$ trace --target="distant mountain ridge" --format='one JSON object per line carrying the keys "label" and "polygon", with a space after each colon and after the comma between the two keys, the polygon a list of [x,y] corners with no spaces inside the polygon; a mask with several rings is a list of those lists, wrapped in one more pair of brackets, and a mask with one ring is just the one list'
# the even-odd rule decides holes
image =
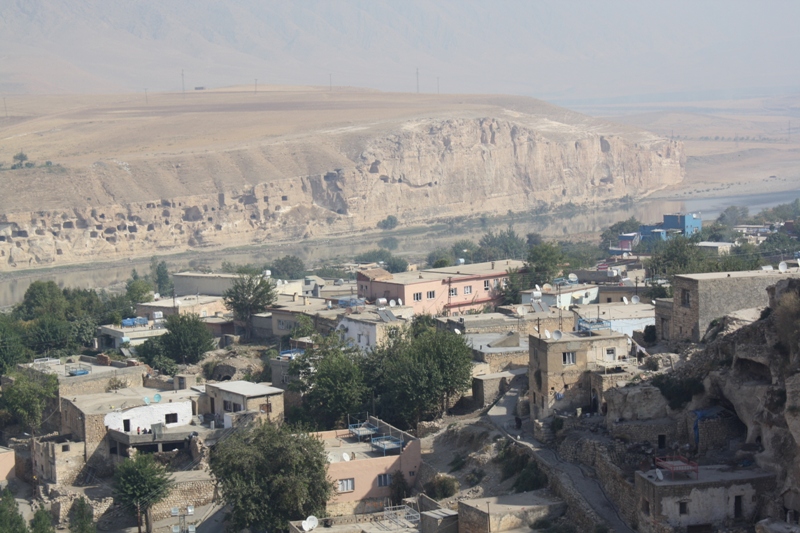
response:
{"label": "distant mountain ridge", "polygon": [[800,85],[800,55],[789,52],[800,48],[800,35],[790,27],[800,16],[800,5],[787,3],[758,6],[742,2],[706,3],[675,1],[665,6],[635,2],[525,2],[465,0],[344,0],[288,2],[277,0],[170,0],[162,3],[149,0],[9,0],[0,5],[0,92],[11,93],[127,92],[149,90],[181,90],[181,68],[186,87],[203,86],[217,87],[249,83],[323,85],[332,84],[412,92],[417,91],[417,67],[421,92],[469,92],[522,94],[554,99],[604,97],[690,89],[695,90],[760,86]]}

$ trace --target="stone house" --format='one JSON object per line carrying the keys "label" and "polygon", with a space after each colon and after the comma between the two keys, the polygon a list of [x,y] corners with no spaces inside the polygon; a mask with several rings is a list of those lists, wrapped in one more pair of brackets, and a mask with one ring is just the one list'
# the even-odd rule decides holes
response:
{"label": "stone house", "polygon": [[656,325],[659,338],[676,341],[685,341],[700,342],[711,322],[737,310],[759,307],[768,305],[767,288],[783,279],[800,278],[800,272],[780,272],[776,270],[755,270],[757,271],[720,272],[697,274],[676,275],[673,280],[672,308],[660,303],[656,305]]}
{"label": "stone house", "polygon": [[85,465],[85,443],[73,441],[72,436],[56,434],[34,438],[32,442],[31,452],[32,472],[41,481],[55,484],[68,485],[73,484]]}
{"label": "stone house", "polygon": [[554,414],[555,410],[564,411],[587,407],[592,404],[592,398],[600,397],[600,392],[591,388],[590,371],[601,370],[608,366],[615,368],[626,362],[630,348],[630,339],[625,335],[608,330],[591,331],[559,332],[554,335],[529,335],[529,380],[531,391],[531,416],[535,419],[542,419]]}
{"label": "stone house", "polygon": [[528,338],[515,331],[508,331],[501,334],[494,333],[474,334],[465,334],[465,340],[472,349],[473,360],[489,364],[489,372],[493,373],[518,368],[526,368],[529,363],[529,351]]}
{"label": "stone house", "polygon": [[[757,468],[736,468],[717,466],[696,466],[696,473],[672,473],[665,469],[635,473],[635,489],[638,502],[638,530],[643,533],[660,533],[679,530],[691,533],[712,530],[720,526],[739,523],[743,526],[754,523],[759,516],[760,496],[773,490],[775,486],[775,475]],[[682,458],[667,458],[671,464],[683,463]]]}
{"label": "stone house", "polygon": [[284,415],[284,390],[264,384],[245,381],[225,381],[220,383],[206,384],[205,391],[209,398],[210,413],[214,415],[217,422],[227,428],[232,426],[234,418],[233,414],[242,412],[257,413],[263,416],[267,421],[283,421]]}
{"label": "stone house", "polygon": [[458,329],[461,334],[471,334],[506,333],[510,331],[517,331],[521,335],[537,334],[539,329],[553,331],[557,329],[568,331],[575,329],[574,315],[570,312],[538,305],[532,306],[526,304],[525,314],[521,315],[517,314],[520,305],[512,306],[497,306],[497,312],[463,315],[456,317],[437,317],[437,328],[452,331]]}

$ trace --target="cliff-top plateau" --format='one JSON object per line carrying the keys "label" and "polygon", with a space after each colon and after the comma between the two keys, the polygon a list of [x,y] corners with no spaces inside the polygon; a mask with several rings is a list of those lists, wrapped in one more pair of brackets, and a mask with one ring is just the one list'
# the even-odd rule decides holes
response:
{"label": "cliff-top plateau", "polygon": [[[0,179],[5,194],[0,195],[0,271],[281,241],[370,230],[390,213],[409,226],[441,218],[522,211],[567,203],[586,204],[647,193],[682,181],[686,162],[681,144],[632,127],[589,117],[530,98],[502,96],[402,94],[339,88],[253,87],[247,89],[195,90],[179,93],[73,96],[16,96],[7,100],[8,118],[0,118]],[[34,167],[10,170],[13,156],[22,150]]]}

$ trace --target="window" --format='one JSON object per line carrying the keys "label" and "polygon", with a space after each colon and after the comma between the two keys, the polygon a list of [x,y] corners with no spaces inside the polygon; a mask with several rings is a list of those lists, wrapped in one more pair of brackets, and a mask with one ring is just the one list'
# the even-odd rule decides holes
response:
{"label": "window", "polygon": [[734,518],[743,518],[743,497],[740,495],[736,495],[734,501]]}
{"label": "window", "polygon": [[686,502],[679,502],[679,514],[684,515],[688,514],[688,503]]}
{"label": "window", "polygon": [[391,485],[392,475],[390,474],[382,474],[378,475],[378,486],[381,487],[386,487]]}
{"label": "window", "polygon": [[260,404],[260,412],[262,413],[266,413],[268,414],[272,412],[272,408],[270,403]]}
{"label": "window", "polygon": [[575,352],[563,352],[562,355],[562,359],[563,365],[575,365],[576,363],[576,356]]}
{"label": "window", "polygon": [[465,286],[463,291],[465,295],[473,294],[472,293],[472,287],[470,286]]}
{"label": "window", "polygon": [[417,302],[422,301],[422,292],[417,292],[413,293],[413,301]]}
{"label": "window", "polygon": [[178,417],[177,413],[171,413],[165,415],[165,424],[173,424],[178,422]]}
{"label": "window", "polygon": [[691,303],[690,292],[686,289],[682,289],[681,292],[681,302],[682,306],[687,307],[689,307]]}
{"label": "window", "polygon": [[288,373],[284,373],[281,377],[281,382],[285,384],[289,383],[290,379],[290,377]]}
{"label": "window", "polygon": [[490,289],[490,280],[484,280],[484,289],[485,291],[489,291]]}
{"label": "window", "polygon": [[457,296],[458,294],[458,289],[454,287],[449,289],[449,296]]}
{"label": "window", "polygon": [[226,412],[230,412],[233,410],[232,406],[232,402],[225,400],[223,400],[223,410]]}
{"label": "window", "polygon": [[362,334],[360,333],[358,334],[357,335],[357,340],[358,344],[361,344],[362,340]]}
{"label": "window", "polygon": [[645,499],[645,500],[642,501],[642,511],[644,515],[649,516],[650,514],[650,506],[649,501]]}
{"label": "window", "polygon": [[354,491],[354,478],[349,478],[347,479],[342,479],[338,480],[338,492],[350,492]]}
{"label": "window", "polygon": [[607,299],[606,297],[607,303],[611,303],[612,302],[612,298],[611,297],[607,297]]}
{"label": "window", "polygon": [[415,471],[411,470],[413,471],[409,471],[409,477],[414,477],[415,475]]}
{"label": "window", "polygon": [[70,448],[69,444],[63,444],[61,447],[61,451],[64,452],[69,452],[70,450]]}
{"label": "window", "polygon": [[130,426],[130,420],[128,419],[124,420],[123,421],[123,431],[125,432],[129,432],[131,431]]}
{"label": "window", "polygon": [[427,291],[426,296],[427,299],[435,299],[435,291]]}
{"label": "window", "polygon": [[233,403],[232,406],[232,411],[235,412],[239,412],[243,410],[242,407],[242,405],[235,403]]}
{"label": "window", "polygon": [[658,437],[658,448],[661,449],[665,449],[666,447],[666,435],[664,434],[659,434]]}
{"label": "window", "polygon": [[616,352],[615,348],[606,348],[606,361],[615,361],[616,359]]}

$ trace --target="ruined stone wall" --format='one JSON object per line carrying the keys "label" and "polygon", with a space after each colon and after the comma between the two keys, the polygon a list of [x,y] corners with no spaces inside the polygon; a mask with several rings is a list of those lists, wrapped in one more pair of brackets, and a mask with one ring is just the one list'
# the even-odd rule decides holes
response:
{"label": "ruined stone wall", "polygon": [[473,348],[473,359],[479,361],[487,363],[491,373],[495,373],[518,368],[526,368],[529,364],[529,352],[526,348],[518,352],[492,353],[481,352],[481,350]]}
{"label": "ruined stone wall", "polygon": [[191,479],[183,480],[184,472],[180,472],[174,476],[175,483],[168,496],[151,508],[152,519],[156,521],[165,519],[170,517],[172,507],[179,507],[184,513],[187,505],[194,505],[196,508],[213,502],[216,496],[215,485],[209,474],[204,479],[196,472],[190,472]]}
{"label": "ruined stone wall", "polygon": [[385,502],[384,498],[367,498],[357,501],[329,502],[325,505],[328,516],[337,517],[359,514],[364,514],[381,512],[384,510]]}

